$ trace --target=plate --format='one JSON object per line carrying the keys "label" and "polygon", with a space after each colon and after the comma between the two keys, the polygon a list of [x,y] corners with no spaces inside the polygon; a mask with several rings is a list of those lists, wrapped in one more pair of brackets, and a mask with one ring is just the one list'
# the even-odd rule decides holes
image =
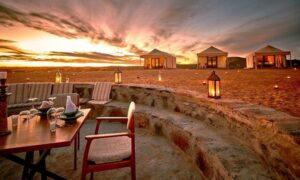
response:
{"label": "plate", "polygon": [[72,121],[77,119],[78,117],[83,116],[83,112],[81,111],[77,111],[77,112],[74,116],[70,117],[71,116],[66,116],[64,113],[60,115],[60,117],[59,118],[66,121]]}

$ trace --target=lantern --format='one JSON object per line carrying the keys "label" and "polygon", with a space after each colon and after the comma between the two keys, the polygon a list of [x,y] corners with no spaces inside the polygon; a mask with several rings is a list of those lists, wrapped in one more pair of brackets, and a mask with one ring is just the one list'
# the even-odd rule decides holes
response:
{"label": "lantern", "polygon": [[122,72],[119,68],[114,72],[115,82],[117,84],[121,84],[122,82]]}
{"label": "lantern", "polygon": [[160,70],[158,73],[158,81],[162,81],[162,77],[161,72]]}
{"label": "lantern", "polygon": [[214,70],[210,76],[209,76],[207,80],[208,88],[208,97],[212,98],[216,98],[215,99],[222,97],[220,95],[220,79],[215,73],[215,72]]}
{"label": "lantern", "polygon": [[61,83],[62,81],[62,75],[60,71],[59,70],[56,72],[55,79],[55,83]]}

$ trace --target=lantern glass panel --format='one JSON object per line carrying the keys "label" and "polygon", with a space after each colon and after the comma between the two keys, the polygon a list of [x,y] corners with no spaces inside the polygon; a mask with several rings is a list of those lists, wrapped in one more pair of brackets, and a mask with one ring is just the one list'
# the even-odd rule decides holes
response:
{"label": "lantern glass panel", "polygon": [[215,84],[216,84],[215,89],[216,93],[215,91],[216,94],[216,97],[219,97],[220,95],[220,81],[216,81]]}
{"label": "lantern glass panel", "polygon": [[121,73],[118,73],[118,83],[121,83],[122,81]]}
{"label": "lantern glass panel", "polygon": [[214,81],[208,81],[208,87],[209,95],[210,97],[214,97],[215,95],[215,85]]}

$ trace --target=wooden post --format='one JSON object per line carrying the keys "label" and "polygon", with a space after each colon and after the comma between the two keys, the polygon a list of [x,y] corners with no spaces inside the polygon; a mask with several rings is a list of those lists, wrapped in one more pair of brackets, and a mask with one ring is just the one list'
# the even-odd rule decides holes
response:
{"label": "wooden post", "polygon": [[11,133],[12,132],[8,130],[7,119],[7,99],[10,94],[6,92],[7,85],[6,87],[5,83],[6,79],[1,79],[0,92],[0,136],[3,136]]}

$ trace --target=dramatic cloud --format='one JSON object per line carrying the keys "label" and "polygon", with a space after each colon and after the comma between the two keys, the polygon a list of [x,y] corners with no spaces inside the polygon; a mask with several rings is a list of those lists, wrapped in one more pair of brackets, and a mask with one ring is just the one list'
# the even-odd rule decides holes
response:
{"label": "dramatic cloud", "polygon": [[161,1],[145,0],[111,0],[107,1],[97,0],[84,1],[80,0],[33,0],[29,1],[17,0],[6,1],[0,0],[0,51],[15,51],[15,55],[28,56],[27,51],[19,49],[18,43],[22,43],[23,39],[3,36],[1,34],[1,29],[10,29],[22,25],[23,29],[32,29],[36,32],[46,32],[56,36],[71,39],[89,39],[91,44],[105,44],[110,47],[114,47],[119,51],[123,51],[120,55],[105,53],[99,49],[99,51],[92,50],[88,52],[56,52],[47,52],[48,56],[72,57],[101,62],[120,62],[132,64],[138,59],[139,55],[156,48],[176,55],[181,63],[194,63],[196,59],[195,54],[212,45],[228,51],[230,56],[243,56],[267,44],[271,44],[285,50],[290,50],[295,58],[300,58],[300,23],[299,19],[300,9],[300,1],[292,0],[262,0],[246,1],[230,0],[226,1],[214,0],[165,0]]}

